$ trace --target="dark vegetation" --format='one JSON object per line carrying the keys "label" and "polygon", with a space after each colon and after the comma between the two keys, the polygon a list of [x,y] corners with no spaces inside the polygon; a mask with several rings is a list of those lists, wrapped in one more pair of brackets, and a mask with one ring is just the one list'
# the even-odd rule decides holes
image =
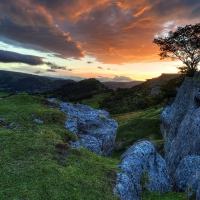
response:
{"label": "dark vegetation", "polygon": [[54,97],[59,99],[63,101],[80,102],[85,99],[89,99],[93,97],[93,95],[109,92],[111,91],[99,81],[93,78],[89,78],[91,79],[86,79],[78,82],[74,82],[66,84],[59,88],[52,91],[45,93],[48,94],[48,97]]}
{"label": "dark vegetation", "polygon": [[[174,98],[177,92],[177,88],[181,85],[183,81],[185,76],[183,75],[179,76],[175,75],[170,75],[164,74],[159,77],[151,80],[149,80],[141,84],[135,86],[129,89],[122,89],[120,88],[116,90],[117,91],[111,93],[111,95],[100,102],[100,108],[108,111],[113,114],[117,114],[130,112],[132,111],[145,109],[159,104],[166,103],[171,99]],[[158,94],[152,94],[152,89],[157,87],[158,91],[159,91]]]}
{"label": "dark vegetation", "polygon": [[134,86],[142,83],[144,81],[137,81],[123,82],[115,82],[109,81],[107,82],[102,82],[104,85],[110,89],[117,90],[119,88],[130,88]]}
{"label": "dark vegetation", "polygon": [[0,70],[0,92],[6,92],[12,94],[19,93],[17,92],[35,93],[40,93],[46,91],[47,91],[60,87],[65,84],[70,83],[75,81],[70,80],[66,80],[40,76],[28,74],[23,73],[6,71]]}
{"label": "dark vegetation", "polygon": [[200,62],[200,23],[198,23],[194,25],[187,25],[184,27],[177,27],[177,30],[168,32],[168,36],[155,38],[153,42],[159,46],[160,48],[160,54],[161,59],[167,58],[171,58],[173,60],[178,59],[182,61],[185,66],[181,67],[179,67],[180,72],[192,77],[197,70],[198,63]]}

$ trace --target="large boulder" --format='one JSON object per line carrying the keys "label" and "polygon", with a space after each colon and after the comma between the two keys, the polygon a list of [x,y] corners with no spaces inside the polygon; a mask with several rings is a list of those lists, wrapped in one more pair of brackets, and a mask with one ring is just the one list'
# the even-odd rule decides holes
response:
{"label": "large boulder", "polygon": [[184,191],[190,196],[197,194],[196,197],[196,199],[200,199],[199,191],[200,187],[200,156],[195,156],[187,156],[183,159],[181,161],[176,171],[175,176],[175,180],[178,191]]}
{"label": "large boulder", "polygon": [[60,107],[63,112],[67,115],[67,120],[65,125],[67,129],[68,129],[77,135],[79,139],[79,141],[70,144],[74,147],[78,147],[82,146],[95,153],[106,156],[111,157],[114,149],[114,145],[117,131],[118,125],[115,120],[108,118],[110,117],[108,112],[103,110],[95,110],[90,107],[85,105],[79,104],[74,105],[70,103],[60,103]]}
{"label": "large boulder", "polygon": [[168,170],[165,161],[156,151],[154,147],[150,142],[146,141],[141,142],[137,143],[130,147],[121,157],[122,160],[119,166],[123,172],[117,173],[117,181],[116,186],[114,189],[114,193],[119,196],[123,200],[136,200],[140,199],[141,192],[143,187],[150,191],[156,191],[160,193],[164,193],[171,190],[170,181]]}
{"label": "large boulder", "polygon": [[174,181],[176,170],[180,163],[182,159],[183,159],[187,156],[194,155],[200,155],[200,104],[199,95],[200,85],[195,78],[186,78],[184,82],[180,88],[177,94],[176,98],[174,102],[171,106],[166,107],[163,111],[160,118],[162,122],[161,129],[162,134],[165,140],[164,148],[165,154],[165,159],[169,168],[170,175]]}

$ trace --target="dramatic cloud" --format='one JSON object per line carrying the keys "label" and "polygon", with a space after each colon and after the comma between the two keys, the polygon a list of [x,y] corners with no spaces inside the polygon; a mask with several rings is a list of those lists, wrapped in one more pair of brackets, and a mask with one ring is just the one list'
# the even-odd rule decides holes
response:
{"label": "dramatic cloud", "polygon": [[113,78],[106,77],[100,76],[99,75],[97,79],[102,82],[108,82],[106,81],[116,82],[128,82],[133,81],[131,78],[123,76],[116,76]]}
{"label": "dramatic cloud", "polygon": [[[200,12],[200,0],[176,0],[172,1],[166,0],[143,0],[139,1],[127,0],[116,1],[112,0],[36,0],[19,0],[15,1],[11,0],[2,0],[0,3],[0,36],[10,40],[25,48],[33,49],[52,53],[56,56],[66,59],[81,59],[86,55],[94,58],[99,62],[111,64],[120,64],[136,62],[146,62],[159,61],[158,52],[158,47],[153,44],[152,41],[155,35],[166,34],[169,30],[173,29],[178,25],[182,25],[191,24],[199,22]],[[93,63],[88,60],[88,64]]]}
{"label": "dramatic cloud", "polygon": [[125,76],[115,76],[113,79],[113,81],[118,82],[125,82],[134,81],[130,78]]}
{"label": "dramatic cloud", "polygon": [[25,55],[13,52],[0,50],[0,62],[9,63],[15,62],[20,63],[25,63],[31,65],[39,65],[43,64],[42,58],[40,57],[29,55]]}
{"label": "dramatic cloud", "polygon": [[38,70],[33,73],[37,74],[41,74],[45,72],[43,72]]}
{"label": "dramatic cloud", "polygon": [[53,70],[57,69],[66,70],[66,67],[64,66],[60,66],[54,63],[49,62],[45,62],[45,64],[49,66],[51,69],[52,70],[53,68]]}
{"label": "dramatic cloud", "polygon": [[46,69],[47,72],[56,72],[56,70],[50,69]]}

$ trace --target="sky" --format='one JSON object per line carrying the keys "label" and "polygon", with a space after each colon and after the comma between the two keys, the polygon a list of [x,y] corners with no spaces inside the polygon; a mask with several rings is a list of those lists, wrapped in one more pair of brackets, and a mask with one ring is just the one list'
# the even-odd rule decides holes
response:
{"label": "sky", "polygon": [[159,51],[159,47],[152,42],[155,36],[164,36],[171,30],[175,30],[177,26],[199,23],[200,17],[200,0],[194,0],[118,0],[47,0],[0,0],[0,69],[34,74],[78,80],[89,78],[96,78],[101,81],[121,81],[144,80],[158,76],[163,73],[178,73],[177,67],[183,64],[179,61],[173,61],[166,59],[161,61],[158,55]]}

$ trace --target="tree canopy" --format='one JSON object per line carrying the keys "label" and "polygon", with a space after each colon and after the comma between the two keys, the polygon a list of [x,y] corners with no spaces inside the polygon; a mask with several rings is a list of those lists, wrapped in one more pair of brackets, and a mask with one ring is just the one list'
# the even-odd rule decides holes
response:
{"label": "tree canopy", "polygon": [[159,55],[161,59],[167,58],[171,58],[173,60],[178,59],[182,61],[185,66],[179,68],[182,73],[186,73],[187,75],[192,76],[197,70],[198,64],[200,61],[200,23],[198,23],[194,25],[187,25],[184,27],[179,27],[174,31],[170,31],[167,36],[154,38],[153,42],[159,46],[160,47],[160,51]]}

